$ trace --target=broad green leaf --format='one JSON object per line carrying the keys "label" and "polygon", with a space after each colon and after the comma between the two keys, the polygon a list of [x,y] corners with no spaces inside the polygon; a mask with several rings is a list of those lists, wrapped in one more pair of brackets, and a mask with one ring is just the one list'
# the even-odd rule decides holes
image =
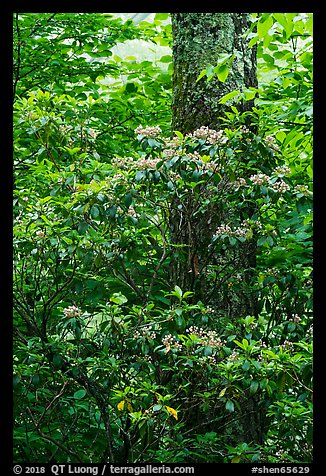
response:
{"label": "broad green leaf", "polygon": [[172,56],[168,55],[166,55],[162,56],[159,60],[159,62],[166,63],[170,63],[172,60]]}
{"label": "broad green leaf", "polygon": [[206,75],[206,69],[205,69],[204,70],[203,69],[197,78],[196,81],[197,82],[201,79]]}
{"label": "broad green leaf", "polygon": [[156,12],[154,20],[155,19],[156,20],[165,20],[169,18],[169,13],[157,13]]}
{"label": "broad green leaf", "polygon": [[273,25],[273,19],[271,14],[269,14],[264,20],[260,19],[257,25],[257,31],[259,38],[261,38],[265,37],[270,29]]}
{"label": "broad green leaf", "polygon": [[227,411],[232,412],[234,412],[234,404],[232,400],[227,400],[225,407]]}
{"label": "broad green leaf", "polygon": [[227,78],[229,73],[229,69],[227,65],[226,64],[222,64],[224,65],[219,66],[216,72],[217,76],[219,81],[224,82]]}
{"label": "broad green leaf", "polygon": [[220,104],[224,104],[228,101],[241,94],[240,90],[235,90],[229,93],[228,93],[222,97],[219,101]]}
{"label": "broad green leaf", "polygon": [[205,72],[206,70],[206,75],[208,79],[209,80],[212,76],[213,78],[214,72],[214,66],[210,64],[209,64],[206,69]]}
{"label": "broad green leaf", "polygon": [[74,398],[78,400],[83,398],[86,394],[86,391],[83,389],[81,389],[77,391],[74,394]]}
{"label": "broad green leaf", "polygon": [[99,208],[94,205],[91,208],[91,217],[94,219],[98,218],[100,214]]}
{"label": "broad green leaf", "polygon": [[175,294],[180,298],[178,299],[181,299],[183,295],[183,293],[180,287],[176,285],[175,284],[174,290]]}
{"label": "broad green leaf", "polygon": [[125,296],[120,292],[118,293],[112,293],[114,294],[110,297],[110,301],[114,303],[119,305],[122,304],[126,303],[128,300],[126,296]]}
{"label": "broad green leaf", "polygon": [[53,357],[53,365],[57,368],[61,368],[63,363],[63,359],[62,358],[59,354],[55,354]]}
{"label": "broad green leaf", "polygon": [[174,131],[174,133],[178,138],[182,140],[184,139],[184,135],[179,131]]}
{"label": "broad green leaf", "polygon": [[252,38],[251,39],[248,44],[248,48],[250,48],[256,44],[259,40],[260,39],[258,35],[257,35]]}
{"label": "broad green leaf", "polygon": [[254,380],[251,382],[250,389],[250,393],[253,394],[257,392],[259,386],[259,382]]}

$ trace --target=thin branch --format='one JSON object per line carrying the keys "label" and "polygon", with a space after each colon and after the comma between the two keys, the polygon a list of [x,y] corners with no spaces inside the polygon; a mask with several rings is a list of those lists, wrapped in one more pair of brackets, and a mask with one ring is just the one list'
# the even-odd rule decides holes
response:
{"label": "thin branch", "polygon": [[51,437],[47,435],[38,428],[32,413],[29,407],[26,407],[27,410],[32,420],[34,427],[38,433],[41,437],[42,438],[50,442],[59,448],[64,452],[73,456],[81,463],[83,462],[79,455],[75,453],[68,448],[67,448],[56,440]]}
{"label": "thin branch", "polygon": [[43,411],[41,415],[36,424],[35,429],[39,430],[38,429],[46,413],[51,407],[55,402],[57,400],[61,397],[64,392],[64,390],[68,383],[68,381],[65,381],[60,391],[51,401],[48,405]]}

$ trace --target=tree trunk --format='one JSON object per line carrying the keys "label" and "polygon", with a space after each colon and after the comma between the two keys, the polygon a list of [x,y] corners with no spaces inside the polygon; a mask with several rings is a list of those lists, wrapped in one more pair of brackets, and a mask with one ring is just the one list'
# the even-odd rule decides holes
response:
{"label": "tree trunk", "polygon": [[[223,123],[222,119],[229,108],[225,105],[219,104],[219,99],[226,94],[237,89],[241,91],[250,87],[257,87],[256,64],[256,50],[247,46],[248,40],[243,36],[250,26],[250,14],[240,13],[174,13],[172,17],[174,71],[173,75],[172,118],[172,129],[185,133],[190,133],[203,125],[218,131]],[[210,264],[207,249],[217,226],[228,221],[228,217],[235,212],[231,209],[225,211],[215,205],[210,207],[200,221],[193,218],[195,206],[190,195],[188,200],[181,209],[180,204],[172,204],[170,227],[172,242],[178,246],[184,245],[184,254],[180,250],[171,264],[171,283],[179,285],[182,289],[195,291],[194,300],[201,300],[215,308],[216,313],[234,318],[248,314],[255,314],[256,305],[253,296],[247,294],[247,285],[251,279],[256,263],[256,246],[253,241],[240,247],[238,255],[232,257],[236,270],[246,269],[243,278],[244,283],[243,290],[236,293],[231,289],[215,289],[210,287],[205,275],[205,263],[213,265],[216,261],[213,256]],[[215,75],[211,81],[203,79],[197,81],[200,72],[210,64],[215,67],[222,54],[235,55],[226,81],[222,84]],[[251,100],[237,106],[240,113],[253,107]]]}
{"label": "tree trunk", "polygon": [[[219,99],[229,92],[257,86],[256,65],[256,48],[248,48],[248,39],[243,36],[250,26],[250,15],[243,13],[174,13],[172,17],[174,71],[173,75],[172,118],[172,130],[179,131],[184,134],[191,133],[202,126],[217,130],[225,123],[221,120],[230,108],[219,103]],[[196,206],[190,194],[188,198],[184,200],[182,206],[175,202],[171,207],[170,226],[171,242],[178,246],[177,256],[171,264],[171,284],[177,284],[185,291],[191,289],[194,293],[194,301],[201,300],[214,309],[217,320],[221,316],[234,320],[244,316],[256,314],[256,299],[250,291],[256,263],[256,244],[254,240],[241,244],[236,251],[230,250],[226,256],[210,256],[207,250],[217,226],[227,222],[234,212],[231,207],[220,206],[213,203],[208,206],[206,214],[199,221],[193,217]],[[200,265],[210,259],[210,265],[219,266],[217,274],[224,269],[226,262],[234,262],[234,273],[241,273],[242,280],[236,291],[231,288],[210,288],[209,280],[205,274],[205,267]],[[204,78],[197,81],[199,74],[210,64],[215,67],[222,54],[235,55],[226,81],[222,84],[215,75],[209,82]],[[261,440],[263,428],[256,429],[259,437],[255,438],[252,427],[253,415],[248,411],[249,418],[243,420],[242,434],[247,435],[248,439]],[[252,108],[253,102],[248,101],[237,106],[240,113]],[[186,252],[182,255],[180,250],[183,244]],[[257,419],[260,413],[257,409]],[[241,410],[247,412],[245,407]]]}
{"label": "tree trunk", "polygon": [[[241,13],[174,13],[172,17],[173,45],[173,60],[174,68],[172,85],[173,89],[172,104],[172,129],[185,133],[189,133],[201,126],[207,126],[213,129],[219,129],[221,124],[220,117],[225,117],[227,107],[218,103],[219,99],[227,93],[237,89],[242,90],[249,87],[257,87],[256,64],[256,49],[247,47],[248,40],[242,36],[249,28],[249,14]],[[196,82],[200,72],[210,64],[215,67],[222,54],[236,55],[229,72],[227,80],[223,83],[219,81],[216,76],[208,83],[203,79]],[[248,102],[242,106],[242,110],[252,108],[252,102]]]}

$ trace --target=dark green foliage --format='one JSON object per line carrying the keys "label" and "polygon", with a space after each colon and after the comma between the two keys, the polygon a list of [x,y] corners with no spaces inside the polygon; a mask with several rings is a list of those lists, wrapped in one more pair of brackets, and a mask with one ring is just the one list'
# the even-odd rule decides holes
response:
{"label": "dark green foliage", "polygon": [[[154,23],[141,22],[139,26],[100,14],[20,14],[14,19],[16,88],[14,116],[15,177],[14,210],[14,462],[115,462],[193,463],[198,462],[308,462],[312,460],[312,281],[311,103],[310,22],[309,15],[265,14],[255,18],[258,31],[249,33],[248,41],[258,46],[259,99],[252,113],[237,110],[237,100],[253,99],[247,90],[233,95],[220,135],[208,130],[191,136],[170,132],[171,68],[161,69],[171,59],[164,55],[160,64],[116,58],[107,51],[115,44],[133,38],[150,38],[157,43],[171,44],[171,26],[162,24],[166,14],[157,14]],[[183,233],[188,223],[195,223],[193,238],[209,227],[203,262],[197,261],[191,243],[176,246],[175,233]],[[232,205],[234,213],[227,222],[206,223],[207,213],[217,202],[222,209]],[[235,257],[249,252],[252,241],[257,242],[257,260],[255,268],[238,268]],[[249,296],[256,296],[256,311],[235,314],[228,297],[236,295],[244,310]],[[82,52],[106,59],[105,63],[80,61]],[[178,209],[185,218],[171,229],[171,218]],[[171,280],[171,268],[175,262],[184,269]],[[96,74],[103,67],[102,74],[113,79],[104,85]],[[73,36],[70,50],[65,50],[64,35]],[[245,128],[248,120],[256,126],[255,133]],[[69,68],[74,70],[74,82],[70,78]]]}

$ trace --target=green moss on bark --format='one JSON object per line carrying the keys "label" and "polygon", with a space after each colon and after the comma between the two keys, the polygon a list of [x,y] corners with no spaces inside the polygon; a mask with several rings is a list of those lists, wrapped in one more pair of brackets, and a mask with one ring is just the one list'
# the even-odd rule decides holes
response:
{"label": "green moss on bark", "polygon": [[[218,128],[221,122],[219,118],[225,114],[226,108],[218,103],[219,99],[230,91],[256,85],[256,65],[255,50],[247,48],[247,40],[242,37],[249,24],[249,14],[241,13],[174,13],[172,17],[173,41],[173,60],[174,64],[172,110],[172,128],[187,133],[203,125],[213,128]],[[230,69],[228,78],[224,84],[215,77],[208,83],[205,79],[195,82],[200,72],[210,64],[215,65],[222,54],[235,54],[236,56]]]}

